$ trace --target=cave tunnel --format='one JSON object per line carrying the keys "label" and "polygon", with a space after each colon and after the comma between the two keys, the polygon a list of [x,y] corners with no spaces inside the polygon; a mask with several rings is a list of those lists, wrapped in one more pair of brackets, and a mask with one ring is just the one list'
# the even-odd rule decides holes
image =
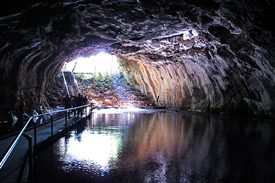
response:
{"label": "cave tunnel", "polygon": [[[207,3],[174,2],[166,3],[131,1],[98,1],[94,3],[87,1],[63,1],[59,2],[51,1],[31,1],[27,3],[7,4],[1,14],[1,80],[1,102],[0,106],[15,111],[22,108],[27,112],[38,109],[42,106],[47,106],[47,99],[45,95],[52,86],[56,76],[65,63],[80,56],[89,56],[94,55],[101,50],[105,50],[109,53],[118,57],[124,64],[127,81],[154,101],[158,99],[165,102],[167,106],[191,110],[247,113],[257,115],[274,116],[274,27],[267,22],[274,17],[270,12],[275,3],[267,1],[262,4],[232,1],[221,3],[214,1]],[[255,12],[263,10],[264,14]],[[234,11],[236,6],[239,11]]]}
{"label": "cave tunnel", "polygon": [[181,0],[164,1],[146,0],[112,0],[108,1],[98,0],[94,1],[84,0],[73,1],[69,0],[60,1],[50,0],[29,0],[17,2],[18,1],[1,2],[0,15],[0,95],[1,121],[6,120],[7,113],[11,111],[15,116],[19,117],[24,113],[32,116],[34,111],[51,110],[57,107],[50,104],[49,95],[53,90],[58,76],[66,63],[81,57],[91,57],[102,51],[117,57],[121,68],[121,73],[129,86],[140,92],[152,103],[156,101],[162,101],[166,108],[171,108],[184,111],[197,111],[214,113],[241,114],[274,118],[275,110],[275,28],[273,22],[275,5],[274,1],[266,0],[261,1],[233,0],[224,1],[214,0],[197,1]]}

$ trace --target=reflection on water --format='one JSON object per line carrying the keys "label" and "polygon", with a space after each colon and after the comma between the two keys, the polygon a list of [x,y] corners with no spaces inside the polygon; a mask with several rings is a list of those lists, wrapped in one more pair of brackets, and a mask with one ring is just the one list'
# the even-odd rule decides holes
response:
{"label": "reflection on water", "polygon": [[112,113],[100,113],[93,113],[90,120],[81,125],[47,149],[40,153],[37,160],[38,164],[37,175],[38,182],[275,182],[275,152],[274,145],[275,140],[273,123],[268,120],[243,117],[216,116],[197,113],[186,113],[160,112],[147,114],[138,112]]}
{"label": "reflection on water", "polygon": [[106,134],[90,133],[86,131],[81,134],[81,139],[79,138],[62,139],[57,143],[59,150],[58,154],[60,157],[59,161],[64,161],[63,169],[67,172],[69,172],[74,169],[80,168],[72,166],[72,163],[77,162],[86,162],[81,165],[81,169],[85,169],[88,171],[93,168],[91,165],[96,166],[96,168],[103,172],[108,171],[109,169],[109,161],[112,159],[116,159],[117,155],[118,145],[118,140],[115,134]]}

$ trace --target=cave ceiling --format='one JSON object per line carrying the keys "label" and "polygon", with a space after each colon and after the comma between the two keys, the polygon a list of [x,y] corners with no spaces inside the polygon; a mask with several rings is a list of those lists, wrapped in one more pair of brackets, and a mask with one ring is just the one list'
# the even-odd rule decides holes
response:
{"label": "cave ceiling", "polygon": [[40,0],[18,1],[13,0],[1,4],[0,23],[1,36],[0,41],[1,101],[0,105],[15,109],[22,105],[31,104],[31,109],[39,108],[43,103],[44,94],[51,86],[56,75],[60,70],[64,63],[80,56],[89,56],[103,50],[118,56],[125,65],[136,65],[127,70],[128,81],[153,99],[159,98],[171,107],[204,110],[210,109],[243,111],[270,116],[274,115],[275,88],[274,53],[274,16],[275,5],[274,1],[266,0],[261,1],[253,0],[229,0],[225,1],[217,0],[173,0],[169,1],[139,0],[129,0],[91,1],[87,0],[69,1],[44,1]]}

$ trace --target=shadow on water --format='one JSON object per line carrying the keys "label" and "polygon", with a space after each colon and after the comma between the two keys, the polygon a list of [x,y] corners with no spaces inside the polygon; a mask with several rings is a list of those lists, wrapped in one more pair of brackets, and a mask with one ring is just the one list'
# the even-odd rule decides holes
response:
{"label": "shadow on water", "polygon": [[275,147],[274,125],[271,120],[245,117],[239,117],[216,115],[205,115],[190,113],[182,113],[160,112],[147,114],[146,113],[93,113],[92,117],[52,145],[39,153],[37,163],[37,182],[162,182],[275,182]]}

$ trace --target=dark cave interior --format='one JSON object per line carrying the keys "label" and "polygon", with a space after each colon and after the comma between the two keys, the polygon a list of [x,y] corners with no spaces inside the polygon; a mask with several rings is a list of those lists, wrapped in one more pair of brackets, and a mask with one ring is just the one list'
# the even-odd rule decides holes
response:
{"label": "dark cave interior", "polygon": [[274,117],[275,86],[274,37],[275,31],[273,22],[275,5],[274,1],[240,0],[231,0],[225,1],[215,0],[199,1],[183,0],[164,1],[124,0],[98,1],[80,0],[76,1],[36,0],[16,1],[12,0],[6,3],[1,2],[0,21],[0,66],[1,76],[0,107],[17,115],[22,111],[29,113],[42,107],[46,109],[50,107],[46,96],[53,88],[57,77],[64,64],[80,56],[91,56],[103,50],[118,57],[123,68],[122,73],[126,81],[134,89],[139,91],[152,101],[164,101],[167,106],[182,109],[216,112],[224,112],[250,114],[270,117]]}

